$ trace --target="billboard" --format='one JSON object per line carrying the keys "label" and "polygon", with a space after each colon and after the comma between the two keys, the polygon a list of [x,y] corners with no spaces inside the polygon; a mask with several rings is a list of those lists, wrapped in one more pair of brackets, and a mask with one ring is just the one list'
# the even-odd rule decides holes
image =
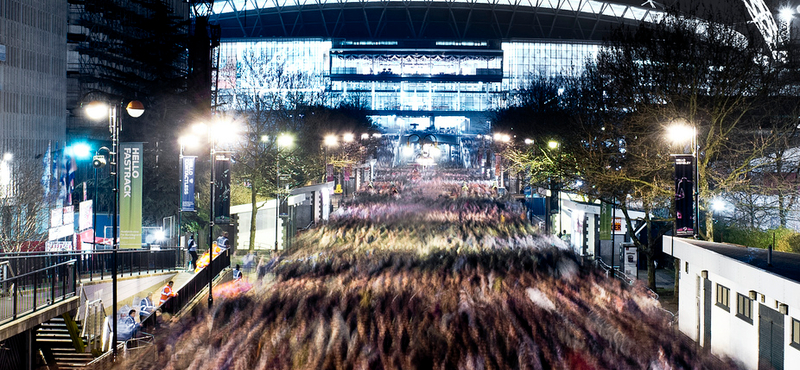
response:
{"label": "billboard", "polygon": [[143,175],[143,145],[140,141],[135,143],[122,143],[120,146],[120,154],[118,159],[120,166],[120,204],[119,202],[120,221],[119,248],[141,248],[142,238],[142,197]]}

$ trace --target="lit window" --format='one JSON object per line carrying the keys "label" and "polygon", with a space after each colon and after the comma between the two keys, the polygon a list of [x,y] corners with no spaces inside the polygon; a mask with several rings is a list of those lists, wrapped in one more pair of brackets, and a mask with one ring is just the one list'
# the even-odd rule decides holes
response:
{"label": "lit window", "polygon": [[729,312],[730,310],[729,295],[730,289],[719,284],[717,284],[716,297],[716,305],[721,308]]}
{"label": "lit window", "polygon": [[751,324],[753,323],[752,314],[752,300],[747,296],[737,293],[737,312],[736,316],[747,322]]}
{"label": "lit window", "polygon": [[790,345],[794,348],[800,350],[800,322],[796,319],[792,318],[792,339]]}

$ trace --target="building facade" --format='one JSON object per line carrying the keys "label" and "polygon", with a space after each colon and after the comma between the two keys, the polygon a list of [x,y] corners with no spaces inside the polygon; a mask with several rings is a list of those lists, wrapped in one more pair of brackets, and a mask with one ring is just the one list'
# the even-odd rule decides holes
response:
{"label": "building facade", "polygon": [[797,266],[800,266],[800,256],[790,253],[774,252],[770,262],[767,250],[763,249],[665,236],[663,240],[664,252],[679,259],[679,301],[678,324],[679,330],[716,355],[729,357],[738,360],[746,369],[795,369],[800,362],[800,277]]}
{"label": "building facade", "polygon": [[[650,2],[577,0],[573,1],[521,0],[424,1],[385,2],[371,1],[226,0],[213,2],[213,7],[196,6],[203,13],[210,13],[209,22],[220,26],[222,40],[218,61],[218,96],[223,107],[237,94],[250,94],[248,81],[260,80],[263,70],[252,65],[278,66],[292,72],[306,74],[302,85],[290,88],[324,92],[328,103],[354,101],[370,110],[375,122],[387,133],[431,129],[453,133],[477,134],[489,131],[487,112],[504,107],[514,92],[527,87],[535,79],[577,75],[597,53],[603,40],[617,27],[659,22],[666,16],[663,5]],[[760,17],[765,39],[773,37],[775,22],[762,0],[735,3],[737,13]]]}
{"label": "building facade", "polygon": [[0,171],[0,182],[7,186],[14,168],[20,166],[29,166],[33,163],[42,164],[47,150],[55,150],[65,141],[66,105],[66,56],[67,6],[63,0],[1,0],[0,5],[0,153],[4,158]]}

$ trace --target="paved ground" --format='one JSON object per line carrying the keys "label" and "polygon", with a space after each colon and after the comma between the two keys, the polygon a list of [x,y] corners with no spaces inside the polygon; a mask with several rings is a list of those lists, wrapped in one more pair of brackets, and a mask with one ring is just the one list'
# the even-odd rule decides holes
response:
{"label": "paved ground", "polygon": [[[173,289],[177,290],[181,288],[185,283],[189,281],[194,274],[190,272],[182,271],[159,272],[154,273],[129,276],[122,276],[118,277],[117,285],[118,289],[118,308],[138,302],[143,297],[148,294],[154,302],[158,302],[160,289],[170,280],[174,281]],[[90,281],[87,279],[82,279],[86,296],[90,301],[98,298],[102,299],[107,314],[111,314],[113,293],[112,284],[112,280],[110,276],[106,276],[103,280],[94,279]]]}
{"label": "paved ground", "polygon": [[[657,292],[659,295],[659,301],[663,308],[675,314],[678,312],[678,305],[677,298],[674,294],[674,270],[670,269],[656,269],[656,284]],[[638,273],[638,278],[646,284],[647,276],[647,270],[640,270]]]}

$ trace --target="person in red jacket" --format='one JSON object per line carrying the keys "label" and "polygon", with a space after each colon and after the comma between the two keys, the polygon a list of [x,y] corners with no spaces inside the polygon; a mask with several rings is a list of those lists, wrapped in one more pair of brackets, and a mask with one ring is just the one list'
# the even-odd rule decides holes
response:
{"label": "person in red jacket", "polygon": [[167,285],[162,288],[161,293],[160,301],[160,305],[163,305],[169,298],[179,295],[175,292],[174,292],[172,288],[174,283],[173,281],[169,281]]}

